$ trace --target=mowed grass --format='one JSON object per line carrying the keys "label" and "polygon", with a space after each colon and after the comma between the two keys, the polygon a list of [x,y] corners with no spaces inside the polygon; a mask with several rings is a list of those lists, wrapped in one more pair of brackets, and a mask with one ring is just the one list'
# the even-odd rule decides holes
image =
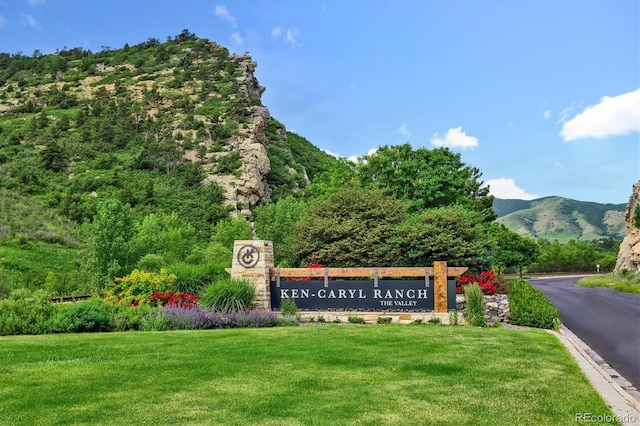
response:
{"label": "mowed grass", "polygon": [[421,325],[327,325],[289,328],[53,335],[0,337],[0,424],[21,425],[174,425],[178,424],[215,425],[544,425],[575,424],[575,413],[612,414],[582,373],[572,357],[555,335],[540,331]]}
{"label": "mowed grass", "polygon": [[640,282],[637,274],[631,273],[627,275],[614,275],[612,274],[593,276],[583,278],[578,281],[578,286],[585,287],[602,287],[621,292],[640,294]]}

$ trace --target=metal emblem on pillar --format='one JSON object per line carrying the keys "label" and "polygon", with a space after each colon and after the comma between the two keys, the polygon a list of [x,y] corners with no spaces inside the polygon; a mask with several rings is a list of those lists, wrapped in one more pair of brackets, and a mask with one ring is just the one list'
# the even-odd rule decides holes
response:
{"label": "metal emblem on pillar", "polygon": [[255,267],[258,262],[260,258],[260,250],[252,245],[246,244],[248,245],[244,245],[238,250],[237,257],[239,264],[246,268],[251,268]]}

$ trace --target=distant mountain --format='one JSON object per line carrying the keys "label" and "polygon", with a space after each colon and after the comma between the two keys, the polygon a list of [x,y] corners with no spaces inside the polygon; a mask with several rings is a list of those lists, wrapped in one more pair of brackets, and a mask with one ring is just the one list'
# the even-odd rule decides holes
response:
{"label": "distant mountain", "polygon": [[498,217],[497,222],[501,223],[519,234],[550,241],[557,240],[564,244],[571,239],[579,241],[607,238],[622,240],[625,235],[625,225],[624,214],[627,204],[603,204],[592,202],[584,202],[556,196],[552,196],[533,200],[501,199],[495,199],[493,208]]}

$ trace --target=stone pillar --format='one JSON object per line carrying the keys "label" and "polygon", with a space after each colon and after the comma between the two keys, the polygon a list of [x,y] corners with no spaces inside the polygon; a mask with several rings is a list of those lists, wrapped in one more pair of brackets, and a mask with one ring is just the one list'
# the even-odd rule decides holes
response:
{"label": "stone pillar", "polygon": [[235,279],[244,279],[254,283],[256,290],[256,306],[267,310],[271,310],[270,290],[270,277],[269,272],[270,268],[274,267],[273,246],[272,241],[258,240],[235,240],[234,247],[232,266],[230,273],[231,277]]}

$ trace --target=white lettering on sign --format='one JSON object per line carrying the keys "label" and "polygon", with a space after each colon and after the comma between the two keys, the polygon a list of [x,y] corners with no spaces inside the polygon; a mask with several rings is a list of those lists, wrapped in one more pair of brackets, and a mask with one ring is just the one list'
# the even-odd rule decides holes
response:
{"label": "white lettering on sign", "polygon": [[[381,288],[351,288],[347,284],[342,288],[321,287],[303,288],[278,288],[280,300],[288,299],[297,300],[304,306],[310,305],[315,298],[321,306],[344,306],[352,301],[354,307],[379,307],[383,309],[416,309],[421,306],[425,306],[425,302],[433,297],[432,289],[416,287],[407,288],[403,287]],[[374,305],[369,306],[368,302]]]}
{"label": "white lettering on sign", "polygon": [[373,299],[406,299],[404,298],[412,299],[428,299],[428,294],[427,289],[406,289],[408,290],[401,289],[397,289],[393,291],[389,290],[384,291],[379,289],[373,289]]}
{"label": "white lettering on sign", "polygon": [[310,298],[310,289],[280,289],[280,299],[295,299]]}

